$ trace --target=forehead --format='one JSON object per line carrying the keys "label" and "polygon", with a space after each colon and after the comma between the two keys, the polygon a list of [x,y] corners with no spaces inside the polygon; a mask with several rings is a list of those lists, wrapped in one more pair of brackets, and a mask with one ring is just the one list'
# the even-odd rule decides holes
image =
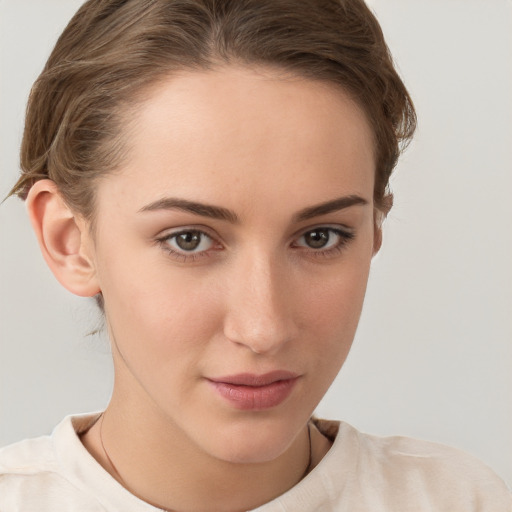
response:
{"label": "forehead", "polygon": [[249,207],[251,202],[260,201],[262,207],[284,196],[293,196],[298,207],[345,194],[359,194],[372,200],[375,167],[373,134],[364,114],[348,95],[334,85],[309,80],[270,69],[257,70],[240,67],[228,67],[206,72],[185,72],[165,79],[152,88],[127,123],[126,133],[128,156],[119,172],[106,179],[98,193],[107,193],[111,181],[136,209],[167,194],[211,203],[232,202],[229,207]]}

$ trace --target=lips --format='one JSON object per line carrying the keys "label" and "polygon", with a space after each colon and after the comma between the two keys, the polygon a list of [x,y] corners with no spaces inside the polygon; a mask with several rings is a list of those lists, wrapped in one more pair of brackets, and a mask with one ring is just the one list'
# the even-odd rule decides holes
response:
{"label": "lips", "polygon": [[292,391],[299,378],[297,374],[288,371],[278,370],[260,375],[246,373],[223,377],[207,379],[209,383],[217,394],[235,408],[245,410],[261,410],[275,407],[285,401]]}

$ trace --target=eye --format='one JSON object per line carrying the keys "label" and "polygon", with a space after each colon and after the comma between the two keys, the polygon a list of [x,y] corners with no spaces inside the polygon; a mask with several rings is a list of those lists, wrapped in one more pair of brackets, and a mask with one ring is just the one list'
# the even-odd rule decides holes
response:
{"label": "eye", "polygon": [[167,235],[159,239],[159,242],[163,245],[165,249],[171,253],[185,257],[189,255],[199,255],[213,248],[214,242],[212,238],[205,233],[199,230],[188,229]]}
{"label": "eye", "polygon": [[[333,236],[332,230],[328,228],[320,228],[313,230],[309,231],[302,236],[299,240],[306,246],[313,249],[323,249],[328,248],[336,243],[337,239],[337,236]],[[303,245],[300,242],[299,245]]]}
{"label": "eye", "polygon": [[318,227],[309,230],[304,233],[298,238],[294,244],[295,247],[304,248],[314,253],[320,253],[327,256],[333,252],[340,251],[348,242],[354,238],[354,233],[337,228],[329,227]]}

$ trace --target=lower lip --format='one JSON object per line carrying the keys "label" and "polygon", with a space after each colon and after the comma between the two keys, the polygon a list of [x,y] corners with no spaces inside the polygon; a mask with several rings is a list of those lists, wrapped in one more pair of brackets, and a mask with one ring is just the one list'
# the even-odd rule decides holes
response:
{"label": "lower lip", "polygon": [[252,386],[238,385],[221,382],[209,381],[218,394],[236,408],[243,410],[263,410],[278,406],[290,395],[298,379],[297,377],[292,379],[281,380],[262,386]]}

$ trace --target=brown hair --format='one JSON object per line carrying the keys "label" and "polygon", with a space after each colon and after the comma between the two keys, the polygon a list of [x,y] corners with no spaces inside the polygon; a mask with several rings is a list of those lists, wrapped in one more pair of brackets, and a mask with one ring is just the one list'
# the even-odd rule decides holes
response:
{"label": "brown hair", "polygon": [[401,151],[412,136],[416,122],[413,105],[405,87],[395,69],[378,22],[362,0],[89,0],[80,8],[60,37],[44,69],[32,89],[28,104],[21,153],[22,175],[10,193],[25,198],[32,184],[39,179],[50,178],[55,182],[71,208],[91,220],[94,213],[94,185],[98,178],[119,166],[126,152],[120,134],[130,105],[142,98],[140,92],[163,77],[180,70],[209,69],[223,63],[274,66],[307,78],[338,84],[354,98],[366,114],[374,132],[376,160],[375,204],[385,213],[391,207],[391,195],[387,193],[389,178]]}

